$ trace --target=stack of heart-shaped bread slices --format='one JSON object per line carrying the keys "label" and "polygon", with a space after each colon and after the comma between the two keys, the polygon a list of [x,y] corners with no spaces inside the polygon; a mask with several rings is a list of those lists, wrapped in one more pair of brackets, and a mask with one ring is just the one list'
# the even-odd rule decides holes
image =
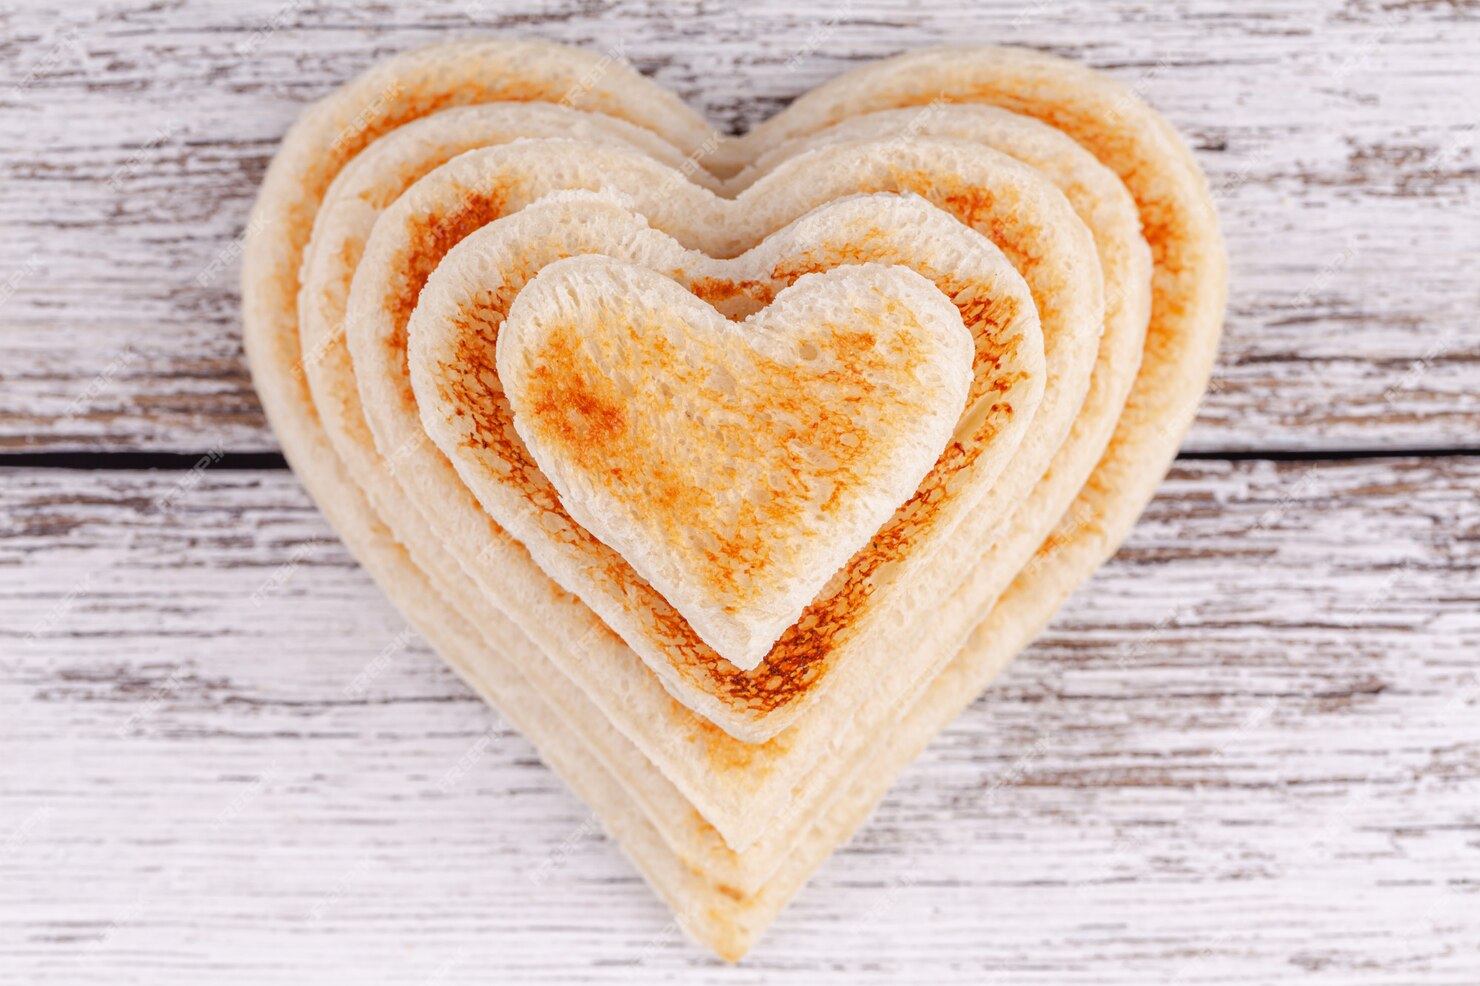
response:
{"label": "stack of heart-shaped bread slices", "polygon": [[1207,186],[1177,134],[1132,93],[1090,70],[1033,52],[995,48],[922,51],[861,68],[814,91],[745,137],[721,138],[673,96],[611,57],[530,41],[471,41],[422,48],[376,66],[303,114],[271,166],[248,231],[243,289],[247,347],[257,388],[289,460],[349,547],[438,651],[519,729],[591,807],[692,936],[728,959],[739,958],[832,850],[858,827],[898,773],[1002,669],[1124,537],[1173,457],[1208,377],[1224,307],[1225,266]]}

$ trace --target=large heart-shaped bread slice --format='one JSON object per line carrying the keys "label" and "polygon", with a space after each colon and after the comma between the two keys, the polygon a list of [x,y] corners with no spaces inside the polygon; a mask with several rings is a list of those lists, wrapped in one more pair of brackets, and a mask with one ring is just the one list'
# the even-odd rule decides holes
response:
{"label": "large heart-shaped bread slice", "polygon": [[[966,405],[974,346],[957,309],[932,283],[909,269],[866,265],[804,276],[763,309],[736,323],[660,274],[594,254],[546,266],[519,294],[497,339],[497,368],[518,433],[573,519],[622,556],[683,616],[700,639],[741,669],[754,667],[823,587],[915,491],[943,451]],[[412,322],[455,318],[461,310],[439,311],[437,285],[428,283]]]}
{"label": "large heart-shaped bread slice", "polygon": [[[1168,126],[1133,95],[1093,73],[1046,56],[1000,49],[927,52],[886,62],[822,88],[749,137],[727,145],[670,96],[621,67],[569,49],[527,42],[476,42],[416,51],[379,66],[303,116],[271,167],[248,236],[244,282],[247,345],[256,384],[289,459],[350,547],[447,659],[529,736],[594,809],[690,932],[728,958],[739,957],[838,840],[846,838],[903,765],[997,672],[1124,535],[1170,458],[1192,414],[1215,348],[1223,295],[1223,264],[1212,207],[1195,164]],[[653,149],[701,182],[711,179],[689,165],[717,146],[735,170],[755,158],[757,149],[814,134],[852,114],[914,105],[913,120],[948,125],[958,102],[996,103],[1060,126],[1119,173],[1133,196],[1156,261],[1155,300],[1144,361],[1104,457],[1064,520],[1025,567],[1044,530],[1083,481],[1073,470],[1119,413],[1126,331],[1112,332],[1119,294],[1113,289],[1093,382],[1075,427],[987,560],[981,587],[1020,568],[1017,579],[966,648],[885,726],[827,762],[853,765],[836,776],[831,810],[814,800],[777,819],[750,851],[735,854],[685,808],[682,794],[590,702],[589,682],[569,679],[464,580],[443,539],[405,509],[366,428],[344,342],[333,321],[300,337],[295,309],[300,260],[354,269],[370,220],[415,177],[462,150],[520,136],[518,126],[471,128],[386,156],[391,171],[372,179],[374,146],[365,156],[364,196],[308,246],[320,200],[347,160],[382,133],[418,130],[414,117],[450,106],[501,99],[536,100],[599,108],[662,134],[681,150]],[[1061,170],[1056,179],[1091,228],[1109,284],[1128,271],[1116,224],[1085,186]],[[304,294],[309,313],[344,295],[347,279]],[[1036,160],[1030,142],[1008,151],[1053,175],[1069,155]],[[771,771],[777,751],[767,743],[762,764],[733,764],[732,778]],[[620,121],[590,116],[584,126],[623,141]],[[549,609],[522,614],[520,629],[536,634]],[[1001,148],[1001,136],[978,130],[973,138]],[[333,424],[332,436],[321,429],[314,402]],[[894,139],[910,140],[921,128],[911,124]]]}

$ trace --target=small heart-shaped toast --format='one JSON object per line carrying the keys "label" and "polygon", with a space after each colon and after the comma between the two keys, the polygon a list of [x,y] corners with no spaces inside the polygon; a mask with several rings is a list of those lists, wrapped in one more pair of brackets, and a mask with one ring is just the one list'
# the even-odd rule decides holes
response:
{"label": "small heart-shaped toast", "polygon": [[698,636],[739,668],[754,668],[827,583],[915,490],[940,456],[965,406],[972,375],[973,344],[957,309],[931,282],[907,268],[868,264],[803,276],[768,306],[741,322],[732,322],[669,278],[608,257],[589,254],[545,267],[519,295],[498,338],[497,363],[518,432],[573,518],[621,555],[687,619]]}

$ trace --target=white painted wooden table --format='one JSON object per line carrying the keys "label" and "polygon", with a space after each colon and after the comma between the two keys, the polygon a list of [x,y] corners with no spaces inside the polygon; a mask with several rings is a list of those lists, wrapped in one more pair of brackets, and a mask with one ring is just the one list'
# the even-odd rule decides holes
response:
{"label": "white painted wooden table", "polygon": [[[1480,983],[1480,119],[1480,10],[1474,3],[1245,3],[836,4],[370,3],[157,3],[124,1],[0,8],[0,983],[152,983],[693,981],[723,983]],[[742,967],[725,968],[689,944],[582,807],[396,618],[278,461],[240,357],[235,242],[273,145],[300,107],[377,58],[417,43],[478,30],[612,46],[730,129],[742,129],[851,63],[930,43],[1009,42],[1045,48],[1103,67],[1136,87],[1186,131],[1218,190],[1234,271],[1228,332],[1216,379],[1185,455],[1125,549],[1063,612],[1045,637],[908,772],[862,834],[829,863]]]}

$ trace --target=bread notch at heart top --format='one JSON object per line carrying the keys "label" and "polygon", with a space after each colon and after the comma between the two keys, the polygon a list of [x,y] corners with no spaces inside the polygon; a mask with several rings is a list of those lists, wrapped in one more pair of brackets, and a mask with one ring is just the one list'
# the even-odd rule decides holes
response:
{"label": "bread notch at heart top", "polygon": [[497,366],[518,433],[573,519],[621,555],[688,620],[695,633],[723,657],[745,670],[757,665],[827,583],[917,489],[946,446],[965,407],[972,376],[973,342],[955,305],[932,283],[909,269],[868,263],[804,276],[753,315],[734,323],[663,274],[604,256],[587,254],[549,264],[519,293],[497,341]]}

